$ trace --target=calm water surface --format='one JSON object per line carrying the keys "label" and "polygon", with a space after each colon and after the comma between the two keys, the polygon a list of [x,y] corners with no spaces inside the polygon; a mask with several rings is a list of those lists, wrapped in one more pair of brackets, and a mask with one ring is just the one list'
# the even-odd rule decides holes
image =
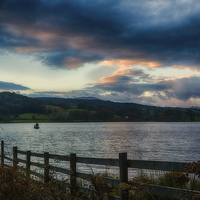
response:
{"label": "calm water surface", "polygon": [[128,159],[154,160],[175,161],[195,161],[200,160],[200,150],[199,146],[200,142],[200,122],[172,123],[161,123],[131,122],[118,122],[116,123],[40,123],[40,130],[33,129],[33,123],[13,124],[0,124],[0,136],[6,145],[5,149],[7,152],[11,151],[13,146],[17,146],[21,150],[30,150],[34,152],[42,153],[46,151],[50,153],[65,155],[69,155],[71,153],[75,153],[79,156],[105,158],[118,158],[118,153],[124,152],[128,152]]}

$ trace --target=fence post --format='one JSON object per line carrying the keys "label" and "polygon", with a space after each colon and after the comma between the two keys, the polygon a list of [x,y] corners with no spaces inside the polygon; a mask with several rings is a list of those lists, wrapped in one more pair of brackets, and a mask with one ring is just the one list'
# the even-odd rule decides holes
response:
{"label": "fence post", "polygon": [[27,178],[30,178],[30,163],[31,155],[31,151],[27,151],[26,164],[26,174]]}
{"label": "fence post", "polygon": [[49,172],[49,153],[48,152],[44,152],[44,166],[45,164],[44,169],[44,182],[46,183],[50,181]]}
{"label": "fence post", "polygon": [[[120,183],[128,183],[128,168],[127,157],[127,153],[119,153],[119,162],[120,178]],[[120,192],[121,200],[128,200],[129,196],[129,190],[127,189],[123,190],[122,188]]]}
{"label": "fence post", "polygon": [[4,164],[4,141],[2,139],[1,144],[1,166],[5,165]]}
{"label": "fence post", "polygon": [[70,189],[72,194],[75,194],[76,192],[76,155],[75,153],[71,153],[70,156]]}
{"label": "fence post", "polygon": [[16,169],[17,167],[18,160],[17,159],[17,146],[14,146],[13,149],[13,168]]}

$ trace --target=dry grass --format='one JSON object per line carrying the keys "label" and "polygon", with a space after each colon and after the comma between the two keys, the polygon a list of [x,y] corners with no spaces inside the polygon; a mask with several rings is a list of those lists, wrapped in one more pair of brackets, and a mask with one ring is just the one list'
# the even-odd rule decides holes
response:
{"label": "dry grass", "polygon": [[67,192],[66,188],[59,182],[51,182],[46,184],[41,181],[37,181],[30,179],[26,178],[22,171],[18,171],[20,170],[15,170],[11,167],[0,167],[0,200],[58,200],[71,199],[71,198]]}
{"label": "dry grass", "polygon": [[[200,172],[199,168],[200,162],[188,163],[185,168],[183,173],[171,172],[162,173],[159,177],[156,173],[156,177],[151,174],[150,176],[142,173],[133,181],[142,183],[139,189],[131,186],[131,180],[129,184],[121,184],[117,187],[113,187],[106,183],[105,179],[106,175],[104,174],[92,174],[90,181],[92,185],[89,187],[93,190],[93,194],[85,193],[76,193],[74,197],[69,193],[67,189],[62,182],[51,178],[51,182],[47,183],[40,181],[27,178],[22,169],[21,171],[19,167],[16,171],[11,167],[0,167],[0,200],[90,200],[105,200],[105,192],[107,195],[106,199],[112,199],[112,195],[116,196],[120,196],[120,191],[129,191],[129,199],[140,200],[169,200],[169,198],[165,198],[156,196],[152,196],[150,192],[144,190],[144,183],[166,186],[171,187],[183,188],[192,190],[196,190],[200,189]],[[200,199],[200,194],[190,199]],[[190,177],[189,174],[191,173],[195,173],[195,176]]]}

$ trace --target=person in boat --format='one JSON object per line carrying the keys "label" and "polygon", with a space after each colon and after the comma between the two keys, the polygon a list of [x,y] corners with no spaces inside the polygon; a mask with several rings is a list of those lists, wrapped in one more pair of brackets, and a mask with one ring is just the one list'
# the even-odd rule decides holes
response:
{"label": "person in boat", "polygon": [[37,122],[34,126],[34,128],[39,129],[39,124]]}

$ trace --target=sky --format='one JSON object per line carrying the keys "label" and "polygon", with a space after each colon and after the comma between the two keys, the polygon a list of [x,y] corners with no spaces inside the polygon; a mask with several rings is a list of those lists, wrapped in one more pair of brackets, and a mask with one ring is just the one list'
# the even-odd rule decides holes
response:
{"label": "sky", "polygon": [[129,102],[147,105],[174,107],[183,107],[200,106],[200,0],[194,0],[109,0],[55,0],[51,1],[47,0],[0,0],[0,91],[8,91],[32,97],[62,97],[66,98],[87,97],[95,97],[100,99],[121,102]]}

